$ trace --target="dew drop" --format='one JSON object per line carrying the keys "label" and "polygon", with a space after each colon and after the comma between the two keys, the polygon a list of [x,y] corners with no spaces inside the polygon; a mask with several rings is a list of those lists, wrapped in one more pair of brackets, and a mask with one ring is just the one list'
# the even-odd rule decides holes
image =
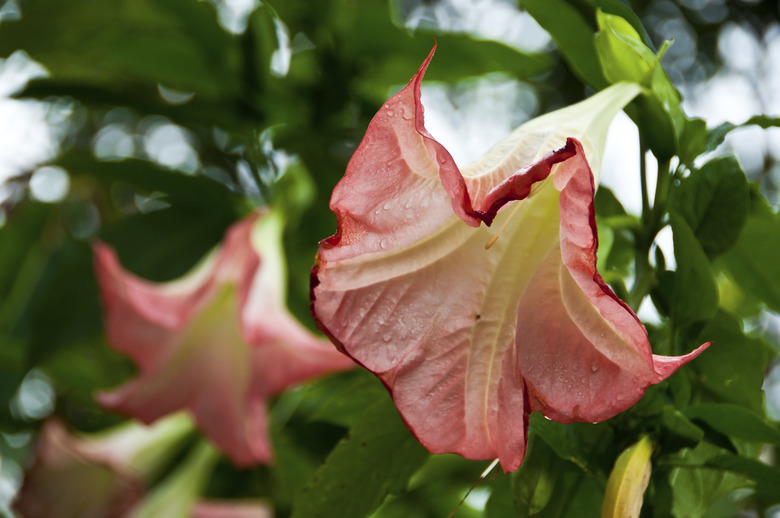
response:
{"label": "dew drop", "polygon": [[392,338],[390,333],[386,333],[382,335],[382,340],[387,343],[388,342],[390,342],[391,338]]}
{"label": "dew drop", "polygon": [[414,116],[412,112],[408,111],[404,108],[402,108],[401,113],[402,118],[405,120],[413,120]]}
{"label": "dew drop", "polygon": [[600,367],[598,364],[594,363],[592,363],[590,367],[591,372],[594,373],[598,372],[600,368]]}
{"label": "dew drop", "polygon": [[379,244],[380,248],[384,249],[385,248],[387,247],[387,241],[386,239],[382,239]]}

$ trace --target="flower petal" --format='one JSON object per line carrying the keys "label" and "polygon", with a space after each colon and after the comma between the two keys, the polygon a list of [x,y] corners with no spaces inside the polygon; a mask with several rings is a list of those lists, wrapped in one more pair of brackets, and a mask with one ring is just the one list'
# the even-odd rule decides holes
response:
{"label": "flower petal", "polygon": [[[330,204],[339,221],[337,234],[322,242],[312,276],[312,311],[320,327],[338,347],[377,375],[387,385],[404,420],[415,435],[431,452],[454,452],[473,459],[499,458],[505,471],[517,469],[524,455],[528,412],[536,408],[567,421],[594,416],[603,420],[630,406],[651,383],[656,383],[694,355],[680,358],[669,370],[662,358],[656,370],[644,328],[633,313],[605,285],[595,269],[596,234],[593,213],[594,178],[584,156],[600,155],[608,122],[640,89],[633,85],[617,85],[577,105],[536,119],[518,129],[484,158],[461,173],[447,151],[425,130],[419,86],[432,53],[406,88],[390,99],[373,119],[342,180],[335,188]],[[621,387],[631,389],[622,402],[602,382],[617,372]],[[561,126],[584,140],[586,146],[559,133]],[[561,371],[570,393],[564,383],[546,380]],[[626,361],[613,371],[605,360]],[[578,392],[577,381],[594,388]],[[605,372],[597,376],[591,367],[594,363]],[[582,353],[590,362],[573,361]],[[498,233],[486,227],[495,220]]]}
{"label": "flower petal", "polygon": [[517,371],[525,380],[530,400],[530,407],[559,422],[585,421],[592,422],[605,420],[628,408],[641,398],[648,386],[660,382],[704,350],[708,343],[686,356],[674,359],[674,368],[666,367],[667,360],[653,355],[645,328],[634,314],[604,282],[596,268],[597,233],[593,203],[594,189],[589,168],[579,143],[573,142],[576,150],[570,159],[556,167],[553,186],[560,191],[560,245],[554,248],[530,281],[518,303],[515,346]]}
{"label": "flower petal", "polygon": [[273,518],[274,514],[273,509],[269,506],[261,501],[215,500],[202,500],[195,505],[192,514],[192,518]]}
{"label": "flower petal", "polygon": [[132,358],[139,366],[139,376],[115,391],[98,395],[99,401],[106,407],[135,417],[147,423],[181,409],[190,409],[203,432],[238,465],[246,466],[271,460],[272,454],[267,432],[266,402],[269,397],[307,378],[352,366],[352,361],[302,327],[284,307],[284,275],[281,251],[281,218],[272,213],[264,216],[256,214],[236,224],[228,231],[223,247],[182,280],[160,284],[147,282],[122,269],[113,251],[105,245],[95,244],[95,266],[104,300],[107,336],[112,345]]}
{"label": "flower petal", "polygon": [[121,466],[114,465],[108,460],[100,457],[92,458],[83,452],[83,442],[72,436],[59,421],[49,420],[42,427],[38,440],[35,462],[27,471],[22,485],[13,502],[13,508],[22,516],[29,518],[48,518],[52,516],[60,516],[64,518],[99,518],[105,516],[123,516],[142,498],[144,491],[144,482],[138,474]]}

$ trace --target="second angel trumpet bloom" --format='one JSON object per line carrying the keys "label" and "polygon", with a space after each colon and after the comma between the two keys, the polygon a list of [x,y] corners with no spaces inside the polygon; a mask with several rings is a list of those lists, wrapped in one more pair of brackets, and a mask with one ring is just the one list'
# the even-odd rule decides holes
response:
{"label": "second angel trumpet bloom", "polygon": [[477,162],[460,171],[450,155],[425,129],[419,88],[433,51],[407,86],[389,100],[375,116],[335,190],[330,205],[338,220],[338,233],[322,242],[312,274],[312,310],[317,323],[337,347],[379,377],[391,392],[398,409],[411,431],[432,453],[455,452],[472,459],[499,459],[505,471],[518,469],[525,453],[528,413],[534,410],[560,422],[605,420],[632,406],[650,385],[658,383],[701,352],[706,345],[683,357],[653,356],[645,328],[631,310],[606,286],[596,268],[597,235],[593,198],[607,127],[616,113],[640,92],[638,85],[618,84],[583,102],[527,122]]}
{"label": "second angel trumpet bloom", "polygon": [[104,303],[106,332],[111,346],[131,357],[139,366],[139,376],[116,390],[97,397],[104,406],[150,423],[167,414],[184,409],[192,413],[201,431],[239,467],[271,461],[272,453],[266,424],[266,402],[272,396],[311,377],[351,367],[353,363],[306,329],[289,313],[285,305],[286,273],[281,247],[282,220],[278,213],[253,214],[229,229],[223,245],[187,276],[169,283],[152,283],[136,277],[122,268],[114,251],[104,244],[95,244],[95,267]]}

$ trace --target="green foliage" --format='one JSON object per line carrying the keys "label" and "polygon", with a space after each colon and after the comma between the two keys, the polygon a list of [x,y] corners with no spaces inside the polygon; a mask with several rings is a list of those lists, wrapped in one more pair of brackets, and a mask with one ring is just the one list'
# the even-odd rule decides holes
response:
{"label": "green foliage", "polygon": [[600,89],[607,85],[598,60],[594,40],[595,21],[584,16],[579,2],[568,2],[564,0],[521,0],[521,6],[526,9],[543,28],[549,32],[558,47],[559,51],[578,78],[592,87]]}
{"label": "green foliage", "polygon": [[738,405],[762,415],[764,399],[761,389],[765,372],[771,356],[771,351],[763,340],[743,334],[741,323],[724,311],[720,310],[689,342],[698,343],[708,340],[712,341],[707,355],[703,355],[688,367],[689,372],[696,372],[694,389],[702,402],[723,402]]}
{"label": "green foliage", "polygon": [[735,242],[739,236],[747,216],[749,197],[748,185],[744,173],[733,156],[712,160],[681,181],[679,187],[672,192],[670,206],[682,216],[691,228],[702,247],[710,258],[714,257],[728,250]]}
{"label": "green foliage", "polygon": [[[51,163],[67,170],[72,188],[64,201],[48,205],[23,196],[1,204],[7,221],[0,228],[0,399],[0,447],[4,462],[24,462],[29,446],[13,447],[13,439],[34,433],[42,421],[18,412],[19,387],[30,372],[41,373],[53,385],[55,413],[81,432],[101,430],[118,419],[98,408],[93,393],[117,387],[135,368],[106,344],[89,242],[100,238],[117,249],[123,266],[145,278],[163,282],[185,274],[221,240],[228,226],[258,206],[271,204],[284,214],[290,308],[309,328],[309,273],[318,242],[336,229],[327,200],[371,118],[391,90],[406,83],[437,40],[437,53],[425,80],[459,84],[466,79],[496,72],[525,82],[536,94],[540,112],[621,80],[641,84],[644,93],[626,110],[639,127],[641,152],[651,151],[659,164],[655,194],[643,187],[643,214],[629,215],[612,192],[599,186],[595,204],[600,246],[597,266],[607,283],[635,309],[649,294],[662,319],[648,328],[655,354],[683,354],[708,341],[710,348],[664,383],[652,387],[635,407],[607,422],[561,424],[530,414],[526,458],[518,472],[478,478],[488,462],[469,461],[454,455],[429,455],[405,427],[380,381],[361,369],[322,379],[278,396],[270,405],[270,432],[275,454],[274,464],[240,471],[223,459],[214,469],[204,495],[216,498],[263,498],[278,516],[374,516],[378,518],[447,516],[476,482],[475,495],[489,496],[484,511],[467,499],[455,516],[598,517],[608,477],[620,452],[646,434],[657,444],[642,516],[704,517],[715,506],[762,511],[779,501],[780,469],[758,457],[764,443],[780,448],[780,430],[765,415],[762,385],[777,338],[755,332],[763,311],[780,311],[780,215],[732,157],[699,158],[718,147],[730,132],[745,126],[779,127],[779,119],[757,115],[739,126],[729,122],[713,128],[683,112],[681,96],[661,64],[665,46],[657,52],[636,12],[621,0],[523,0],[519,2],[553,38],[557,49],[529,54],[499,43],[428,28],[406,30],[399,2],[290,1],[263,2],[250,14],[245,32],[234,35],[220,27],[214,2],[186,0],[78,0],[25,0],[20,20],[3,20],[0,41],[3,57],[20,48],[51,73],[28,84],[20,96],[68,106],[72,114],[61,152]],[[162,165],[144,148],[154,123],[181,128],[198,160],[191,169]],[[132,148],[120,157],[97,144],[119,127]],[[672,227],[676,268],[655,244],[659,230]],[[289,34],[292,55],[287,71],[271,68],[284,37]],[[188,461],[182,457],[170,468],[175,474]]]}
{"label": "green foliage", "polygon": [[724,254],[723,261],[727,273],[747,292],[756,296],[774,311],[780,311],[780,263],[776,259],[780,253],[780,217],[760,194],[752,191],[750,202],[750,211],[742,231],[736,243],[728,253]]}
{"label": "green foliage", "polygon": [[714,315],[718,307],[718,292],[709,262],[701,245],[688,223],[676,212],[670,214],[677,268],[676,272],[662,272],[657,297],[663,308],[674,322],[680,325],[685,325],[708,320]]}
{"label": "green foliage", "polygon": [[339,515],[346,517],[363,517],[376,510],[388,495],[403,492],[409,479],[428,457],[428,453],[408,432],[390,401],[386,397],[367,408],[361,418],[350,429],[349,433],[334,449],[306,487],[300,493],[293,508],[292,517],[330,516],[334,509],[339,509]]}

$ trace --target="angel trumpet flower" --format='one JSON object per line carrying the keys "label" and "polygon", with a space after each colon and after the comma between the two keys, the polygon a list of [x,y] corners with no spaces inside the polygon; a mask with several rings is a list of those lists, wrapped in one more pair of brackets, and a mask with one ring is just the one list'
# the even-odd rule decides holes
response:
{"label": "angel trumpet flower", "polygon": [[95,434],[73,435],[60,420],[50,419],[43,424],[35,448],[35,461],[26,471],[21,488],[13,503],[14,510],[23,518],[100,518],[112,516],[126,516],[145,496],[148,483],[154,478],[177,451],[177,446],[195,427],[186,415],[178,414],[162,420],[149,427],[133,422],[126,422],[114,428]]}
{"label": "angel trumpet flower", "polygon": [[184,278],[168,283],[156,284],[142,280],[122,269],[113,250],[101,243],[94,244],[96,272],[104,303],[107,337],[112,346],[131,357],[139,366],[139,376],[113,392],[100,394],[97,399],[106,407],[149,423],[171,412],[186,409],[192,413],[201,431],[239,467],[272,460],[266,420],[266,402],[269,397],[309,378],[353,366],[352,362],[336,351],[324,340],[307,331],[287,310],[284,301],[286,275],[281,248],[281,216],[272,212],[266,214],[256,213],[231,227],[222,246]]}
{"label": "angel trumpet flower", "polygon": [[[582,102],[527,122],[475,163],[460,171],[446,149],[425,129],[419,88],[433,50],[412,80],[377,113],[332,195],[330,207],[337,217],[338,233],[322,242],[312,274],[312,312],[319,325],[337,347],[379,377],[388,388],[406,424],[424,446],[434,453],[454,452],[471,459],[499,459],[505,472],[518,469],[524,456],[529,411],[538,411],[559,422],[606,420],[636,403],[650,385],[660,382],[701,352],[707,344],[682,357],[653,356],[644,325],[604,282],[596,268],[597,233],[593,203],[596,177],[610,120],[640,91],[638,85],[618,84]],[[499,239],[489,225],[495,222],[501,230]]]}

